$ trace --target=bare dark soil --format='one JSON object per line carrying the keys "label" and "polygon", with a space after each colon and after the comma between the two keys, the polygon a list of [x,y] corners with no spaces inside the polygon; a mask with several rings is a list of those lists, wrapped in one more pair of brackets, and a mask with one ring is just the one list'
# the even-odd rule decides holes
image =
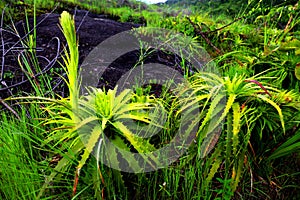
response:
{"label": "bare dark soil", "polygon": [[[30,34],[33,34],[33,18],[29,19],[29,29],[25,20],[17,22],[14,26],[10,25],[5,26],[0,33],[1,44],[0,53],[0,61],[1,65],[0,72],[0,98],[4,99],[9,96],[22,94],[32,92],[32,87],[30,80],[38,84],[41,77],[46,75],[51,78],[51,88],[45,88],[46,91],[55,90],[59,95],[66,96],[67,91],[63,84],[63,82],[59,76],[63,76],[64,72],[59,62],[62,62],[61,56],[66,43],[63,35],[59,27],[59,14],[51,13],[38,16],[36,20],[36,49],[30,51],[28,47],[28,39]],[[84,10],[74,10],[75,21],[79,43],[79,62],[81,65],[84,60],[95,47],[108,38],[116,34],[141,26],[141,24],[123,23],[108,19],[106,15],[97,15]],[[98,84],[99,87],[113,88],[122,75],[134,66],[139,58],[139,51],[132,51],[121,56],[108,66]],[[182,73],[177,56],[164,53],[161,51],[155,51],[144,62],[158,63],[175,68]],[[33,73],[29,73],[23,70],[21,66],[25,67],[23,58],[25,56]],[[34,68],[34,62],[32,53],[37,55],[37,60],[40,70]]]}

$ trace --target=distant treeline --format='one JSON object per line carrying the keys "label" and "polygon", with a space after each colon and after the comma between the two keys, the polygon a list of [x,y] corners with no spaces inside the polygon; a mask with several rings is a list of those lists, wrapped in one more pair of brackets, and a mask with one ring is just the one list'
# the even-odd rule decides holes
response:
{"label": "distant treeline", "polygon": [[[164,3],[167,4],[171,4],[194,5],[206,3],[235,3],[233,4],[242,3],[244,4],[248,2],[246,2],[243,0],[168,0]],[[281,4],[286,4],[284,5],[291,4],[295,4],[299,1],[297,0],[263,0],[262,2],[264,5],[273,6]],[[253,0],[252,3],[257,3],[261,0]]]}

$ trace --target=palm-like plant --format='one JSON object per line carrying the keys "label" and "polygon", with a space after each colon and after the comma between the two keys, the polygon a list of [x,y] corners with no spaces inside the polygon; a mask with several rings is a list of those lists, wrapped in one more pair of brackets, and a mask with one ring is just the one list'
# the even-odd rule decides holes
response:
{"label": "palm-like plant", "polygon": [[[138,136],[135,132],[136,130],[131,126],[135,123],[140,123],[151,124],[152,128],[158,124],[156,122],[158,118],[156,114],[149,111],[153,108],[156,102],[150,98],[139,98],[130,90],[125,90],[117,95],[117,89],[106,91],[99,89],[89,89],[89,95],[79,98],[77,73],[78,59],[78,50],[74,22],[71,17],[67,12],[63,12],[60,20],[63,32],[68,42],[69,52],[65,51],[66,55],[64,58],[68,80],[66,80],[69,88],[70,98],[56,100],[52,99],[40,98],[50,105],[46,108],[48,112],[52,117],[44,123],[47,124],[55,124],[59,126],[52,131],[45,143],[52,143],[60,149],[60,152],[67,152],[56,166],[54,171],[47,179],[40,193],[39,197],[42,195],[46,188],[57,175],[68,167],[76,160],[78,154],[83,151],[81,158],[78,163],[73,191],[73,195],[75,195],[81,168],[84,166],[91,153],[95,150],[98,164],[107,154],[100,158],[99,153],[104,147],[112,150],[106,160],[111,163],[114,168],[118,169],[119,162],[117,158],[119,152],[117,149],[125,150],[129,152],[130,148],[134,148],[138,153],[147,153],[155,150],[155,147],[148,140]],[[140,167],[140,163],[136,160],[130,159],[130,167],[137,171]],[[105,137],[111,133],[110,141],[119,148],[112,149],[114,145],[109,145]],[[140,101],[136,99],[142,99],[145,101]],[[155,162],[155,157],[151,160]]]}
{"label": "palm-like plant", "polygon": [[[220,77],[211,73],[202,72],[194,75],[190,78],[190,83],[194,91],[197,95],[196,100],[202,108],[206,110],[205,112],[200,114],[200,118],[201,124],[197,134],[198,144],[198,152],[202,157],[206,156],[214,147],[214,159],[210,164],[210,172],[205,179],[206,182],[211,182],[223,160],[225,164],[225,179],[231,179],[231,190],[235,191],[242,176],[247,155],[247,148],[250,143],[251,136],[255,135],[257,131],[262,134],[267,129],[277,130],[285,133],[286,129],[285,120],[284,115],[292,108],[296,108],[299,103],[294,93],[281,91],[271,86],[264,81],[270,79],[261,73],[247,79],[245,75],[240,75],[236,74],[231,77]],[[216,143],[219,137],[221,138],[217,146]],[[260,125],[268,123],[263,127]]]}

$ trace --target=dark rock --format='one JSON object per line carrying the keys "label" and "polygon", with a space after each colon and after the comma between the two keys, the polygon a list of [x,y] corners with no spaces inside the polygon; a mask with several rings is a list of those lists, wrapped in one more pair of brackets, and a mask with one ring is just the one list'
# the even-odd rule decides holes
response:
{"label": "dark rock", "polygon": [[[5,98],[19,91],[32,92],[32,87],[25,73],[21,69],[18,63],[21,54],[27,57],[27,61],[30,54],[26,48],[25,48],[29,30],[33,30],[33,19],[29,19],[30,28],[28,29],[25,21],[20,21],[14,25],[19,34],[15,35],[9,31],[2,30],[3,43],[0,49],[1,57],[0,63],[4,63],[0,69],[2,75],[0,78],[0,97]],[[61,55],[63,47],[67,44],[59,27],[59,14],[44,14],[36,18],[37,23],[36,30],[37,35],[36,42],[36,53],[39,65],[43,72],[52,78],[51,87],[45,90],[49,92],[53,90],[62,96],[67,96],[67,89],[62,83],[61,78],[56,74],[65,75],[58,61],[62,62]],[[103,15],[98,15],[82,10],[74,11],[76,28],[79,41],[79,64],[81,65],[84,60],[96,46],[108,38],[116,34],[141,26],[140,24],[124,23],[118,22],[108,19]],[[110,64],[103,74],[101,80],[99,80],[98,87],[113,88],[122,75],[132,68],[139,59],[139,49],[120,56]],[[178,56],[165,53],[161,51],[157,50],[144,60],[144,63],[159,63],[174,68],[182,73]],[[40,72],[32,68],[34,75]],[[33,67],[33,61],[28,63]],[[31,31],[30,34],[34,33]],[[110,49],[115,50],[111,47]]]}
{"label": "dark rock", "polygon": [[[82,10],[78,10],[74,12],[75,18],[75,22],[79,43],[79,52],[80,58],[79,62],[81,63],[82,61],[93,48],[106,39],[118,33],[132,29],[141,26],[137,24],[116,22],[116,21],[105,18],[105,15],[99,15],[91,13],[87,11]],[[58,37],[63,44],[65,44],[65,40],[63,35],[59,27],[59,14],[44,14],[37,18],[37,24],[39,24],[37,27],[37,48],[42,47],[43,44],[49,44],[54,37]],[[26,25],[24,21],[16,23],[16,28],[20,31],[20,35],[25,35],[24,28]],[[42,48],[42,51],[38,52],[42,55],[48,55],[52,52],[45,48]],[[31,19],[29,24],[33,24],[33,19]],[[29,28],[32,29],[32,26]]]}
{"label": "dark rock", "polygon": [[[14,85],[24,82],[27,78],[20,68],[17,57],[22,53],[26,55],[26,42],[28,38],[28,30],[32,30],[29,34],[33,34],[33,19],[29,19],[29,29],[28,28],[25,20],[18,22],[14,25],[18,33],[16,34],[7,30],[2,30],[3,43],[1,46],[0,54],[2,54],[0,64],[4,58],[4,64],[0,69],[3,75],[0,79],[2,84],[0,88],[0,97],[3,98],[11,95],[11,91],[16,91],[17,88],[28,92],[27,87],[30,87],[27,80],[27,83],[21,84],[16,87]],[[103,41],[111,36],[121,32],[129,30],[135,27],[139,27],[141,25],[129,23],[122,23],[107,19],[105,15],[98,15],[82,10],[74,11],[76,28],[79,41],[79,56],[80,54],[79,62],[81,63],[93,48]],[[62,49],[66,44],[65,39],[59,27],[59,19],[60,15],[52,13],[53,14],[44,14],[36,18],[37,23],[36,30],[36,53],[39,59],[39,66],[44,69],[49,63],[48,61],[54,61],[59,58],[57,57],[57,53],[62,53]],[[56,61],[54,67],[59,68],[59,65]],[[10,73],[14,74],[9,76]]]}

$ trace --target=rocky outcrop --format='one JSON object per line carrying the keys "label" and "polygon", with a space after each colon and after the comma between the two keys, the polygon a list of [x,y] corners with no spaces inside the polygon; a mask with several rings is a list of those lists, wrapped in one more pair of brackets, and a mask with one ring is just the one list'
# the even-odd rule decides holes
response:
{"label": "rocky outcrop", "polygon": [[[26,20],[18,22],[14,25],[17,32],[9,30],[9,27],[2,31],[2,47],[0,51],[2,66],[0,70],[2,77],[0,77],[2,84],[0,88],[0,94],[2,98],[10,94],[9,90],[16,91],[17,88],[27,91],[27,87],[30,87],[28,81],[26,82],[27,78],[20,68],[19,61],[21,53],[29,59],[28,48],[27,50],[29,34],[33,34],[33,19],[29,19],[29,26],[28,28]],[[79,41],[79,62],[81,63],[93,48],[106,39],[118,33],[129,30],[141,25],[129,23],[121,23],[109,19],[104,15],[98,15],[82,10],[74,11],[76,28]],[[36,18],[36,52],[41,69],[49,68],[59,68],[58,61],[63,48],[67,44],[59,27],[59,14],[50,13],[52,14],[44,14]],[[24,82],[24,85],[19,83]]]}
{"label": "rocky outcrop", "polygon": [[[2,30],[0,37],[2,38],[2,45],[0,49],[0,63],[2,63],[0,70],[0,96],[2,99],[19,91],[33,91],[27,76],[21,68],[19,62],[23,63],[22,56],[26,57],[28,62],[31,54],[28,48],[29,34],[33,34],[33,19],[29,19],[29,29],[25,20],[14,24],[17,34],[7,28]],[[33,60],[29,63],[34,73],[30,75],[32,79],[38,80],[37,75],[46,74],[51,77],[51,86],[48,90],[53,90],[63,96],[67,95],[65,89],[60,78],[57,74],[63,75],[63,71],[58,61],[62,61],[61,56],[62,50],[66,43],[59,26],[59,14],[50,13],[52,14],[44,14],[36,18],[36,47],[35,52],[37,56],[39,65],[43,72],[36,71],[33,67]],[[79,43],[79,63],[81,64],[90,52],[100,43],[113,35],[141,26],[140,24],[122,23],[109,19],[104,15],[98,15],[82,10],[78,10],[73,13],[75,17],[75,21]],[[113,88],[120,76],[133,67],[136,62],[139,58],[139,51],[133,51],[121,56],[112,63],[103,75],[103,79],[99,80],[99,86],[104,86],[108,88]],[[145,62],[154,62],[173,67],[178,65],[178,59],[175,55],[166,54],[160,51],[155,51]],[[177,67],[179,71],[182,69]]]}

